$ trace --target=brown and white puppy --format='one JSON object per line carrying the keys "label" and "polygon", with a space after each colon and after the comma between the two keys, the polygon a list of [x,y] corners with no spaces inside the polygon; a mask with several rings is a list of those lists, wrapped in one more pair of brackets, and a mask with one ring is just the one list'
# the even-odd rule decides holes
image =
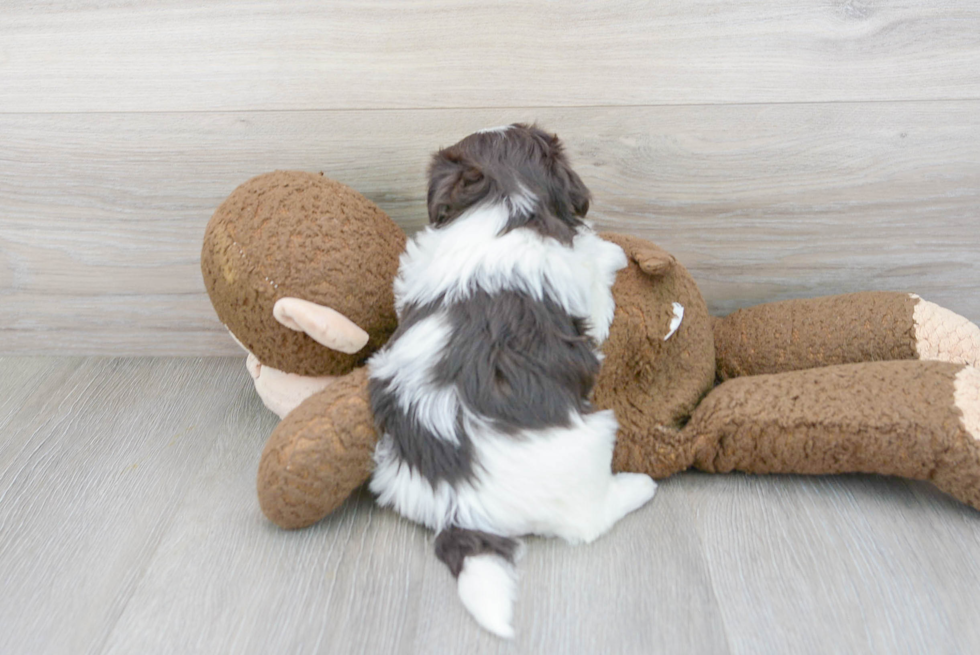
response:
{"label": "brown and white puppy", "polygon": [[612,411],[595,411],[587,400],[600,367],[599,344],[607,337],[615,306],[610,288],[627,259],[620,247],[599,238],[584,221],[591,194],[569,165],[558,138],[536,127],[517,124],[479,132],[436,154],[431,164],[428,197],[430,225],[409,242],[394,285],[399,327],[389,343],[369,361],[371,401],[379,435],[371,486],[381,503],[439,532],[435,551],[458,578],[458,592],[465,606],[483,628],[509,638],[515,589],[514,561],[522,534],[559,536],[570,542],[590,542],[653,496],[656,484],[645,474],[613,474],[610,466],[618,426]]}

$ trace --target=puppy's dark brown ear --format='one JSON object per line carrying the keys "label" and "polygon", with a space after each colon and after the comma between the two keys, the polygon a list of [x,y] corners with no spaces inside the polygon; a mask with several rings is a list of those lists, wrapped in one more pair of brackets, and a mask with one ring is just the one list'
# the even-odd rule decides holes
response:
{"label": "puppy's dark brown ear", "polygon": [[568,163],[568,158],[565,154],[565,147],[557,135],[543,130],[535,124],[528,128],[544,154],[550,170],[553,186],[549,191],[552,203],[560,216],[570,218],[566,212],[583,219],[589,212],[589,202],[592,196],[585,184]]}
{"label": "puppy's dark brown ear", "polygon": [[430,223],[437,227],[445,225],[487,196],[489,192],[489,182],[478,164],[464,154],[448,148],[439,152],[435,155],[429,169],[429,183],[427,199]]}
{"label": "puppy's dark brown ear", "polygon": [[564,169],[562,174],[566,181],[568,192],[568,196],[572,204],[573,210],[576,216],[583,219],[587,214],[590,207],[590,200],[591,196],[590,192],[581,179],[570,167],[563,157],[559,165]]}
{"label": "puppy's dark brown ear", "polygon": [[591,194],[577,173],[573,170],[568,162],[563,145],[557,135],[546,132],[553,176],[561,191],[571,204],[571,208],[575,216],[582,219],[587,215],[590,205]]}

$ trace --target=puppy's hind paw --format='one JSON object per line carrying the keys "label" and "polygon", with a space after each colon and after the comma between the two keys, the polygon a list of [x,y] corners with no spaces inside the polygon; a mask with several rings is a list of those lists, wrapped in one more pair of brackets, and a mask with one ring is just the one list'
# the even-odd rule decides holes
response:
{"label": "puppy's hind paw", "polygon": [[614,504],[613,511],[617,516],[617,520],[643,506],[654,496],[657,486],[653,479],[644,474],[632,473],[620,473],[615,475],[613,481],[614,489],[610,497]]}

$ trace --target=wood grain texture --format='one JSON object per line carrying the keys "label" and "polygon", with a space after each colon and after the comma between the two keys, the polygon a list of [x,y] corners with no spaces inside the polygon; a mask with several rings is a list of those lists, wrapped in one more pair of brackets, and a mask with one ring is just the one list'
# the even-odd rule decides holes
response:
{"label": "wood grain texture", "polygon": [[796,476],[750,477],[736,475],[712,478],[712,489],[695,484],[689,499],[734,653],[827,653],[831,652],[944,653],[973,652],[980,641],[980,630],[971,615],[979,598],[980,566],[977,561],[980,533],[977,513],[921,483],[866,476],[802,477]]}
{"label": "wood grain texture", "polygon": [[0,115],[0,132],[6,136],[0,180],[0,352],[64,354],[233,354],[238,351],[217,320],[203,290],[198,261],[204,226],[216,206],[237,185],[253,175],[282,167],[323,172],[365,193],[411,233],[425,222],[424,171],[430,151],[482,126],[537,119],[563,136],[576,166],[595,194],[592,216],[600,228],[639,234],[668,248],[693,271],[715,314],[766,301],[865,290],[910,290],[979,322],[980,314],[980,101],[951,102],[604,108],[137,114]]}
{"label": "wood grain texture", "polygon": [[597,3],[586,0],[529,3],[522,0],[406,3],[396,0],[305,2],[154,0],[89,0],[82,2],[5,2],[0,27],[0,112],[27,112],[397,108],[743,103],[980,98],[980,7],[972,0],[946,0],[942,2],[849,0],[648,2],[636,0]]}
{"label": "wood grain texture", "polygon": [[476,627],[456,598],[454,580],[433,554],[431,533],[376,507],[363,490],[334,515],[307,530],[283,532],[264,520],[255,501],[255,472],[263,442],[277,422],[252,391],[241,359],[69,359],[0,357],[0,392],[11,393],[19,411],[0,403],[0,626],[0,652],[7,653],[441,653],[729,653],[978,652],[980,633],[973,615],[980,599],[980,515],[923,484],[866,476],[807,477],[682,474],[663,482],[654,499],[591,546],[571,547],[556,540],[528,539],[516,609],[517,640],[503,643]]}
{"label": "wood grain texture", "polygon": [[[0,359],[2,373],[36,388],[20,401],[18,410],[5,422],[0,443],[0,575],[5,591],[0,597],[0,653],[99,653],[171,522],[223,422],[235,419],[246,426],[259,419],[252,397],[230,390],[224,380],[240,375],[240,362],[233,360],[80,360],[58,363]],[[36,387],[27,371],[49,371],[44,384]],[[261,429],[240,430],[253,436],[256,450],[261,447]],[[241,413],[243,400],[247,400],[248,412]]]}
{"label": "wood grain texture", "polygon": [[34,358],[9,358],[3,361],[4,375],[0,376],[0,434],[5,434],[4,430],[7,424],[22,411],[26,401],[31,398],[45,398],[65,380],[81,363],[82,359],[48,358],[44,359]]}

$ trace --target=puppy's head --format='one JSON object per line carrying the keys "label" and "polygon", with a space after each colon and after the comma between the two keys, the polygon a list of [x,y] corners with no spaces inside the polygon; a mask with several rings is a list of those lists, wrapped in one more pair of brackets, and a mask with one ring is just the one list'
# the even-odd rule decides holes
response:
{"label": "puppy's head", "polygon": [[485,204],[505,203],[509,211],[509,219],[504,232],[520,227],[530,227],[545,236],[553,237],[564,243],[570,243],[589,209],[590,193],[580,178],[570,167],[558,137],[532,125],[514,124],[510,126],[477,132],[435,154],[429,168],[428,207],[430,224],[438,228],[449,224],[469,209]]}

